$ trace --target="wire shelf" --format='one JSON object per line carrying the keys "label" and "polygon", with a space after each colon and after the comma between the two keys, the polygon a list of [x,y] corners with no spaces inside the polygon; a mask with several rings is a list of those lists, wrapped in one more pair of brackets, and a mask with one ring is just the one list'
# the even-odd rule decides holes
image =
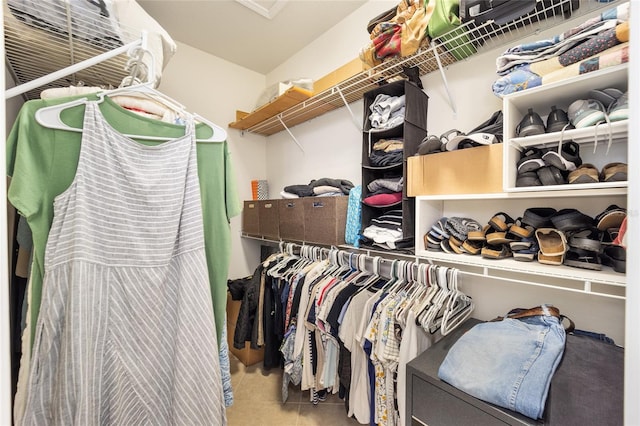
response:
{"label": "wire shelf", "polygon": [[[12,1],[4,0],[5,61],[16,85],[24,84],[119,47],[141,37],[141,31],[126,27],[119,23],[115,23],[106,15],[88,9],[74,10],[71,2],[19,2],[19,8],[11,9]],[[41,92],[47,88],[62,87],[73,85],[96,86],[107,88],[118,87],[124,78],[131,74],[126,68],[130,57],[125,52],[113,58],[26,92],[22,95],[28,100],[39,98]]]}
{"label": "wire shelf", "polygon": [[404,68],[417,67],[421,76],[440,70],[439,62],[444,67],[496,48],[507,45],[550,28],[569,18],[578,18],[599,9],[611,8],[617,2],[605,3],[588,0],[539,0],[535,10],[524,16],[503,25],[497,25],[491,21],[477,25],[471,21],[421,47],[415,54],[407,57],[390,59],[368,70],[361,72],[318,94],[284,111],[246,129],[242,130],[266,136],[272,135],[286,129],[285,125],[289,128],[336,109],[361,99],[364,93],[377,87],[382,84],[406,78]]}

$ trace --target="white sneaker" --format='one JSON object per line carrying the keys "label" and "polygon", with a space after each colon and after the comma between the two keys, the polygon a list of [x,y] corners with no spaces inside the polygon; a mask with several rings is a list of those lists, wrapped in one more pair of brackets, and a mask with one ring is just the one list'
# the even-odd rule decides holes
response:
{"label": "white sneaker", "polygon": [[605,109],[601,102],[593,99],[581,99],[573,102],[569,107],[567,111],[568,117],[575,128],[582,128],[594,125],[598,123],[607,121],[606,116]]}
{"label": "white sneaker", "polygon": [[628,92],[626,92],[621,96],[611,105],[610,110],[608,114],[610,121],[617,121],[624,120],[628,119],[629,115],[628,104]]}

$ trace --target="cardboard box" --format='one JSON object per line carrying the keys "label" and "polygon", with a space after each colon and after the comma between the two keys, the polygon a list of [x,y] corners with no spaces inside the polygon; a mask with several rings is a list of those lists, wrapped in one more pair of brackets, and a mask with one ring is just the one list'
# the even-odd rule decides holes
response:
{"label": "cardboard box", "polygon": [[351,77],[355,76],[366,69],[366,66],[358,57],[326,75],[315,81],[314,80],[313,93],[315,95],[329,89]]}
{"label": "cardboard box", "polygon": [[250,342],[245,342],[245,347],[242,349],[236,349],[233,345],[233,340],[238,316],[241,304],[241,301],[236,301],[232,299],[230,293],[227,293],[227,341],[230,352],[238,358],[246,367],[261,362],[264,358],[264,348],[257,350],[250,348]]}
{"label": "cardboard box", "polygon": [[283,199],[279,201],[279,234],[281,239],[297,241],[304,241],[304,204],[302,199]]}
{"label": "cardboard box", "polygon": [[259,216],[260,234],[264,238],[279,240],[279,200],[262,200],[258,202]]}
{"label": "cardboard box", "polygon": [[348,201],[349,196],[337,196],[335,197],[307,197],[303,198],[304,210],[304,237],[305,242],[329,245],[341,245],[345,244],[345,235],[346,217]]}
{"label": "cardboard box", "polygon": [[260,235],[259,214],[258,201],[244,201],[244,205],[242,215],[242,232],[251,235]]}
{"label": "cardboard box", "polygon": [[408,158],[408,181],[407,194],[411,197],[423,195],[472,194],[495,193],[503,193],[503,144],[492,144],[494,145],[483,146],[420,156],[413,156]]}

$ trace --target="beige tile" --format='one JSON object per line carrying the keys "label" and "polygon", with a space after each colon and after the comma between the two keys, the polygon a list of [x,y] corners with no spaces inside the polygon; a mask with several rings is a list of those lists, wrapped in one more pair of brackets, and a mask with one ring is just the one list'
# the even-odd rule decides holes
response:
{"label": "beige tile", "polygon": [[234,400],[266,401],[275,402],[282,402],[282,376],[279,370],[273,368],[269,373],[259,370],[254,372],[250,372],[251,367],[247,367],[247,371],[242,379],[234,390]]}
{"label": "beige tile", "polygon": [[229,426],[296,426],[298,417],[299,404],[283,405],[278,402],[267,402],[257,401],[237,400],[233,406],[227,408],[227,418]]}
{"label": "beige tile", "polygon": [[238,374],[244,374],[247,368],[235,355],[230,352],[229,351],[230,367],[230,371],[231,375]]}
{"label": "beige tile", "polygon": [[246,374],[246,367],[234,356],[230,353],[230,366],[231,380],[231,384],[234,394],[237,390],[242,380]]}
{"label": "beige tile", "polygon": [[[299,384],[298,386],[294,386],[294,385],[290,383],[288,389],[288,396],[287,403],[299,403],[301,402],[303,397],[303,393],[301,390]],[[308,393],[307,396],[308,398]]]}
{"label": "beige tile", "polygon": [[324,426],[328,425],[335,426],[354,426],[359,424],[355,419],[347,417],[345,405],[321,403],[315,406],[311,404],[301,404],[299,414],[297,426]]}

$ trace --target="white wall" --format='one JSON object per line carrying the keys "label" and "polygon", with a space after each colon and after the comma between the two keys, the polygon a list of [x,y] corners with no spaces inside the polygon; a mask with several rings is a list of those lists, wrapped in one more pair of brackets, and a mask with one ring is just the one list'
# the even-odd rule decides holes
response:
{"label": "white wall", "polygon": [[397,0],[371,0],[346,17],[312,43],[305,47],[267,75],[267,84],[272,84],[279,81],[300,77],[307,77],[316,80],[358,57],[359,51],[370,41],[366,26],[370,19],[398,4]]}
{"label": "white wall", "polygon": [[[237,188],[241,200],[251,199],[251,191],[250,180],[255,179],[265,179],[267,175],[265,162],[267,142],[265,137],[247,133],[243,135],[238,131],[227,127],[228,123],[235,122],[235,109],[242,109],[246,105],[253,105],[258,95],[265,88],[265,76],[216,57],[187,45],[179,43],[177,51],[165,69],[159,89],[184,104],[190,110],[214,122],[227,130],[229,147],[236,175]],[[243,277],[253,272],[259,259],[259,247],[241,238],[241,215],[231,220],[232,239],[232,252],[229,277],[234,278]]]}

